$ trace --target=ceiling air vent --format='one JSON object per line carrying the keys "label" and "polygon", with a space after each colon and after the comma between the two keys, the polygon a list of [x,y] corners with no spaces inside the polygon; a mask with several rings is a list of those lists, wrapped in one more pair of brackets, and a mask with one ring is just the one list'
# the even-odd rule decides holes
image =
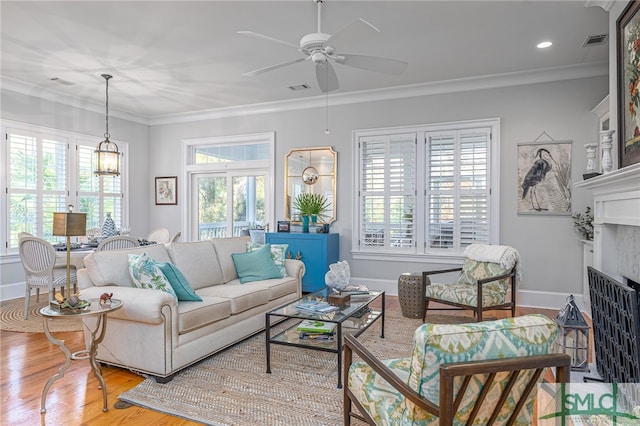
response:
{"label": "ceiling air vent", "polygon": [[75,83],[62,79],[61,79],[57,77],[52,77],[54,78],[50,78],[50,80],[59,84],[68,86],[75,85]]}
{"label": "ceiling air vent", "polygon": [[299,85],[288,86],[290,87],[288,88],[294,91],[303,90],[309,89],[311,87],[307,84],[301,84]]}
{"label": "ceiling air vent", "polygon": [[608,34],[599,34],[601,35],[588,36],[582,46],[582,47],[586,47],[603,44],[606,42]]}

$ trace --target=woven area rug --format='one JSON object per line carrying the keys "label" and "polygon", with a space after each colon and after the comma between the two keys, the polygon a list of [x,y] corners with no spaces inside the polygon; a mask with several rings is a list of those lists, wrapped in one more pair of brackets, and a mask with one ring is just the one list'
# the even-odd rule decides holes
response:
{"label": "woven area rug", "polygon": [[[342,424],[342,389],[337,389],[337,355],[329,353],[279,345],[271,345],[271,374],[265,373],[265,355],[264,332],[212,356],[177,374],[173,380],[166,384],[157,384],[154,379],[148,378],[134,388],[118,396],[121,400],[155,410],[211,425],[294,425],[333,426]],[[410,357],[414,330],[422,324],[421,319],[403,318],[399,312],[388,312],[385,318],[385,338],[380,338],[380,321],[374,324],[358,338],[380,359]],[[464,323],[474,319],[444,315],[427,315],[427,322],[438,323]],[[290,321],[274,326],[274,331],[295,324]],[[362,424],[354,420],[353,425]]]}
{"label": "woven area rug", "polygon": [[[36,302],[36,295],[32,296],[30,300],[28,319],[24,320],[24,298],[15,299],[6,301],[0,303],[0,330],[18,332],[44,332],[43,323],[43,318],[39,312],[41,308],[48,305],[48,298],[46,294],[41,294],[39,303]],[[82,330],[82,322],[80,318],[57,318],[54,320],[50,320],[49,327],[50,331],[55,332],[77,331]]]}

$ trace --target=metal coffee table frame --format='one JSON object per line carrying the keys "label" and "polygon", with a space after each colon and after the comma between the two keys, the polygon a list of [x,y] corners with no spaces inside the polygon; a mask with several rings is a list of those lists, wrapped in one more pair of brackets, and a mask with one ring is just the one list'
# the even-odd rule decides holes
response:
{"label": "metal coffee table frame", "polygon": [[[308,294],[297,300],[266,313],[265,318],[266,372],[271,374],[271,355],[270,350],[272,344],[298,347],[333,353],[337,354],[337,372],[338,378],[337,387],[342,389],[342,377],[341,372],[342,364],[343,335],[347,333],[357,337],[380,318],[381,324],[381,338],[384,338],[385,292],[371,291],[369,295],[352,300],[347,306],[341,306],[339,310],[325,314],[301,311],[296,308],[298,304],[315,300],[327,300],[329,289],[325,288],[314,293]],[[297,322],[278,334],[271,336],[271,326],[274,321],[273,317],[279,317],[278,323],[286,319],[297,319],[302,320],[309,319],[320,320],[326,322],[337,323],[334,340],[304,340],[300,338],[296,328],[301,321]],[[377,299],[381,299],[381,310],[370,309],[370,304]]]}

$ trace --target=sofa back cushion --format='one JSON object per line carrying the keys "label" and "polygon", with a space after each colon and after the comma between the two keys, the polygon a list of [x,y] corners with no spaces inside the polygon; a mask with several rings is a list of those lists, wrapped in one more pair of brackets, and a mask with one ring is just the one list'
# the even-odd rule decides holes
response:
{"label": "sofa back cushion", "polygon": [[210,286],[224,283],[222,271],[219,264],[217,255],[211,240],[191,242],[179,242],[171,243],[169,247],[169,252],[174,264],[178,267],[194,290]]}
{"label": "sofa back cushion", "polygon": [[128,269],[129,254],[139,254],[146,253],[148,257],[159,262],[169,262],[170,260],[166,247],[161,244],[156,244],[128,249],[101,251],[94,252],[85,257],[84,263],[90,278],[95,286],[117,285],[120,286],[133,287],[133,283]]}
{"label": "sofa back cushion", "polygon": [[215,249],[222,273],[225,284],[226,283],[238,278],[237,272],[231,254],[236,253],[243,253],[247,251],[247,243],[251,239],[248,237],[233,237],[231,238],[222,238],[212,239],[211,241]]}
{"label": "sofa back cushion", "polygon": [[[408,384],[426,398],[432,401],[439,401],[440,381],[439,369],[441,364],[478,360],[486,360],[548,354],[554,352],[553,343],[557,334],[557,325],[545,315],[526,315],[502,320],[454,325],[426,324],[418,328],[414,335],[414,343]],[[477,382],[472,380],[457,413],[457,418],[468,416],[479,391],[475,387]],[[408,419],[417,421],[426,414],[407,400],[405,414]],[[528,420],[521,418],[528,416],[533,402],[533,394],[527,402],[525,410],[521,411],[519,420],[527,424]],[[528,377],[522,373],[512,391],[521,392]],[[501,412],[497,423],[501,423],[511,412]],[[495,383],[499,384],[504,382],[505,376],[496,377]],[[489,410],[490,416],[492,406],[486,403],[480,410]],[[507,404],[506,409],[513,407]]]}

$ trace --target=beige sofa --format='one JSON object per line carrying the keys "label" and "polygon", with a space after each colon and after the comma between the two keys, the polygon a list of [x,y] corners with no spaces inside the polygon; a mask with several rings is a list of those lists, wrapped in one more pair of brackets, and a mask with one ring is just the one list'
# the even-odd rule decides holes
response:
{"label": "beige sofa", "polygon": [[[231,254],[245,252],[248,238],[224,238],[204,241],[147,246],[123,250],[96,252],[87,256],[84,261],[86,268],[78,271],[78,285],[83,299],[99,298],[102,293],[113,293],[113,298],[125,301],[123,308],[109,315],[104,339],[98,348],[97,359],[101,362],[154,376],[157,381],[163,383],[171,380],[176,372],[204,358],[264,329],[266,312],[301,297],[301,280],[305,270],[303,262],[289,259],[285,261],[287,277],[240,284]],[[145,253],[154,260],[174,263],[184,275],[191,286],[204,301],[179,301],[164,291],[134,288],[128,270],[128,255]],[[82,319],[91,330],[95,329],[96,317]],[[91,336],[85,326],[85,341]]]}

